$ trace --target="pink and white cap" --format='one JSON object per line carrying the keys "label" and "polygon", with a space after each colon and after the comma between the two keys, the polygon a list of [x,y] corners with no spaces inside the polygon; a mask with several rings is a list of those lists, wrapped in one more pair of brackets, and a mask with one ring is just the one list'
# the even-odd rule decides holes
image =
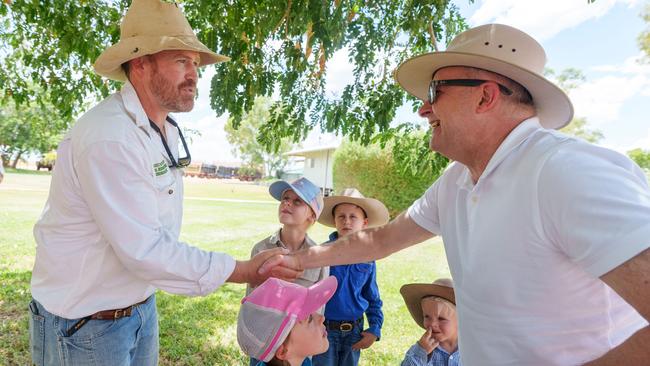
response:
{"label": "pink and white cap", "polygon": [[249,296],[243,298],[238,317],[237,332],[238,343],[245,354],[251,357],[267,362],[271,360],[279,347],[285,340],[296,322],[306,319],[309,315],[325,305],[334,294],[337,287],[337,281],[334,276],[330,276],[308,288],[275,278],[270,278],[253,290]]}

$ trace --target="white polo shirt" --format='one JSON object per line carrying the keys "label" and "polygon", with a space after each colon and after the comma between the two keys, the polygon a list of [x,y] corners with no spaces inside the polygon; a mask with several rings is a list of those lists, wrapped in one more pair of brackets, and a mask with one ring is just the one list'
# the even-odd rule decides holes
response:
{"label": "white polo shirt", "polygon": [[433,233],[442,235],[455,287],[459,322],[459,346],[462,363],[466,365],[577,365],[601,356],[649,323],[598,278],[650,247],[650,191],[644,175],[634,163],[622,155],[541,127],[537,119],[532,117],[515,128],[496,151],[475,185],[466,166],[455,162],[407,212],[418,225]]}
{"label": "white polo shirt", "polygon": [[[51,313],[67,318],[79,318],[103,310],[122,308],[146,299],[158,288],[171,293],[187,295],[205,295],[217,289],[232,273],[236,262],[228,255],[201,250],[178,241],[182,217],[183,183],[181,169],[168,167],[169,159],[159,136],[151,127],[132,85],[127,82],[121,90],[100,103],[81,117],[59,145],[56,165],[46,206],[33,231],[37,243],[35,264],[31,284],[33,297]],[[167,141],[176,159],[178,152],[178,130],[167,122],[166,129]]]}

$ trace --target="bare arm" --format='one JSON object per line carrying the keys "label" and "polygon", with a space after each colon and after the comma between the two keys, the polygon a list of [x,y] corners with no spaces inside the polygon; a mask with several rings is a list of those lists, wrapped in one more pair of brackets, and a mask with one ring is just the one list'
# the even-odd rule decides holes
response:
{"label": "bare arm", "polygon": [[[643,316],[646,320],[650,320],[650,273],[650,248],[646,250],[618,267],[602,276],[601,279],[606,283]],[[646,326],[620,345],[599,358],[586,364],[590,366],[609,365],[650,365],[650,327]]]}
{"label": "bare arm", "polygon": [[[307,249],[298,251],[284,257],[281,267],[285,267],[297,269],[313,268],[326,266],[357,263],[384,258],[390,254],[433,237],[434,235],[417,224],[405,212],[391,222],[381,227],[363,230],[341,238],[331,245],[314,246]],[[261,274],[272,270],[272,266],[265,263],[261,269]]]}

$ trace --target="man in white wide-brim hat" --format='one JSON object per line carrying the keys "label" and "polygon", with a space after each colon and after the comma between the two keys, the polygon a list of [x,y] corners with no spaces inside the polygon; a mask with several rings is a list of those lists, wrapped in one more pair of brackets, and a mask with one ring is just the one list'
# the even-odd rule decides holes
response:
{"label": "man in white wide-brim hat", "polygon": [[[30,339],[33,364],[39,365],[156,365],[158,361],[158,326],[154,293],[156,289],[183,295],[208,295],[227,281],[261,283],[263,278],[257,274],[258,265],[280,251],[263,252],[249,261],[236,261],[226,254],[204,251],[179,241],[183,194],[182,168],[190,163],[190,155],[179,127],[169,113],[191,111],[194,102],[198,67],[229,59],[213,52],[199,41],[177,5],[156,0],[134,0],[122,21],[120,41],[103,52],[94,64],[96,72],[110,79],[124,81],[122,89],[103,101],[83,115],[60,143],[47,204],[34,229],[37,246],[31,288],[33,299],[30,303]],[[179,154],[179,138],[183,153]]]}
{"label": "man in white wide-brim hat", "polygon": [[433,131],[429,147],[454,161],[420,199],[390,224],[351,235],[330,246],[312,249],[283,259],[285,267],[306,268],[365,261],[380,258],[436,235],[442,235],[450,268],[455,283],[462,362],[466,365],[575,365],[593,361],[594,365],[650,364],[650,329],[647,321],[650,315],[650,191],[644,174],[628,157],[554,131],[569,123],[574,113],[569,98],[542,74],[546,59],[544,50],[534,39],[516,28],[492,23],[460,33],[444,50],[407,59],[396,71],[395,78],[404,89],[424,102],[418,113],[428,119]]}

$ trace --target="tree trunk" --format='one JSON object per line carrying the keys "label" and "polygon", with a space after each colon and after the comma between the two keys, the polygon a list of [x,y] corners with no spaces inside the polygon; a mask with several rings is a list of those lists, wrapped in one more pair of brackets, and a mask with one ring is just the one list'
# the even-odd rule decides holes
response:
{"label": "tree trunk", "polygon": [[17,164],[20,159],[20,158],[24,152],[25,151],[19,151],[16,156],[11,165],[12,168],[16,169]]}

